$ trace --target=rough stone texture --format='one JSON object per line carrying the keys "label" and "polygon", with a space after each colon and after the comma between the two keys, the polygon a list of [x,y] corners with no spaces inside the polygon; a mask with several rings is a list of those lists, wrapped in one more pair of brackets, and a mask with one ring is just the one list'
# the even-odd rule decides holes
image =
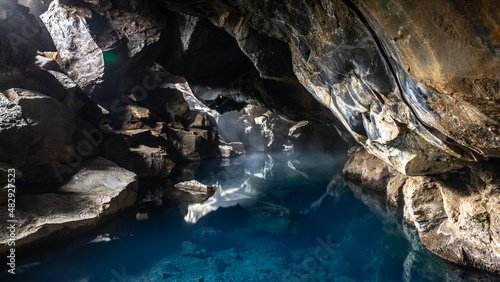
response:
{"label": "rough stone texture", "polygon": [[[498,60],[497,15],[490,12],[495,6],[494,1],[483,1],[479,4],[443,0],[435,3],[414,3],[403,0],[386,2],[374,1],[291,1],[284,3],[269,0],[249,1],[221,1],[221,5],[212,5],[207,1],[189,1],[182,3],[164,0],[170,8],[192,14],[208,16],[214,24],[221,26],[237,39],[240,47],[252,61],[263,77],[269,68],[274,74],[268,76],[280,80],[287,71],[286,62],[292,61],[293,71],[303,86],[334,113],[357,141],[370,152],[403,173],[411,175],[431,174],[456,169],[461,165],[457,160],[477,161],[485,157],[499,156],[500,139],[498,121],[498,74],[500,70]],[[290,49],[290,56],[271,56],[281,58],[282,65],[264,57],[278,53],[285,54],[287,49],[276,47],[283,43]],[[273,65],[285,66],[279,74],[273,71]],[[472,56],[459,56],[470,49]],[[443,42],[449,42],[454,46],[450,49]],[[275,40],[276,44],[265,44]]]}
{"label": "rough stone texture", "polygon": [[416,226],[423,244],[432,252],[441,257],[459,264],[498,272],[500,268],[499,235],[499,220],[500,201],[497,195],[500,190],[500,184],[498,172],[500,168],[498,164],[492,168],[479,165],[475,165],[462,173],[445,175],[439,178],[427,177],[409,177],[403,189],[405,204],[405,218]]}
{"label": "rough stone texture", "polygon": [[86,94],[78,87],[78,85],[65,74],[58,71],[41,69],[41,67],[35,66],[25,70],[25,79],[20,84],[21,88],[31,90],[45,94],[58,100],[65,105],[68,109],[82,118],[91,122],[97,126],[102,117],[102,113],[97,104]]}
{"label": "rough stone texture", "polygon": [[[139,1],[135,0],[115,2],[105,0],[101,1],[66,1],[67,4],[61,4],[57,1],[53,1],[50,5],[48,11],[40,16],[51,35],[58,51],[58,62],[66,73],[88,94],[92,94],[95,98],[106,103],[116,98],[118,93],[130,91],[133,87],[141,83],[146,73],[146,66],[152,64],[156,56],[161,50],[163,43],[160,39],[162,32],[166,25],[166,19],[154,1]],[[115,95],[110,95],[111,90]]]}
{"label": "rough stone texture", "polygon": [[[431,252],[447,260],[458,264],[492,271],[498,273],[500,268],[500,259],[498,222],[500,208],[498,195],[500,190],[500,163],[496,161],[470,164],[461,170],[433,176],[404,176],[362,149],[353,155],[344,168],[344,175],[370,188],[385,192],[385,201],[394,206],[404,209],[404,216],[407,221],[415,226],[422,242]],[[362,191],[360,186],[355,190]]]}
{"label": "rough stone texture", "polygon": [[218,141],[218,135],[216,131],[212,130],[193,128],[186,129],[168,128],[167,133],[182,159],[187,160],[198,160],[210,158],[215,158],[219,156]]}
{"label": "rough stone texture", "polygon": [[36,53],[39,39],[41,31],[34,17],[27,12],[29,11],[27,8],[17,4],[17,1],[0,1],[1,8],[0,13],[0,92],[13,87],[16,87],[18,82],[23,79],[22,72],[23,68],[31,64],[34,60]]}
{"label": "rough stone texture", "polygon": [[[118,167],[114,163],[102,158],[95,158],[84,163],[81,168],[76,171],[71,180],[53,193],[37,195],[18,195],[16,199],[16,217],[17,223],[15,247],[22,247],[40,240],[55,239],[64,234],[80,232],[90,229],[107,217],[133,205],[136,199],[137,187],[137,178],[135,174]],[[8,232],[0,232],[0,253],[5,253],[10,247],[6,245],[8,238]],[[1,221],[0,226],[2,230],[6,230],[8,217],[7,207],[3,204],[0,214]]]}
{"label": "rough stone texture", "polygon": [[79,87],[87,93],[92,93],[102,82],[104,74],[104,59],[102,51],[92,37],[86,18],[91,15],[91,11],[87,9],[73,7],[61,4],[56,0],[51,3],[47,12],[41,15],[40,17],[50,33],[53,39],[58,52],[58,63],[71,79],[75,81]]}
{"label": "rough stone texture", "polygon": [[136,173],[140,177],[158,177],[156,176],[164,177],[169,175],[175,164],[170,158],[165,150],[160,147],[155,148],[141,145],[137,148],[129,148],[128,164],[127,168],[132,171]]}
{"label": "rough stone texture", "polygon": [[[71,112],[61,103],[55,99],[37,92],[14,88],[6,91],[0,96],[7,110],[2,112],[2,124],[0,130],[5,136],[1,139],[3,143],[1,147],[0,160],[10,162],[18,166],[50,164],[55,161],[60,162],[66,162],[69,156],[76,151],[76,142],[85,138],[80,131],[84,129],[90,130],[91,126],[81,121],[75,114]],[[86,152],[90,150],[86,156],[94,154],[94,148],[85,147]]]}

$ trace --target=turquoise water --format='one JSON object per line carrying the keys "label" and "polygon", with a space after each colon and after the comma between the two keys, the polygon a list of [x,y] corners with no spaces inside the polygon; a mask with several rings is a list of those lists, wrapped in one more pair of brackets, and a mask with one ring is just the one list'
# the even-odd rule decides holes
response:
{"label": "turquoise water", "polygon": [[[76,238],[71,245],[64,242],[49,246],[23,258],[15,276],[3,273],[0,277],[2,281],[193,281],[249,281],[458,281],[469,274],[454,271],[422,247],[413,229],[403,223],[402,219],[374,196],[356,185],[347,184],[340,173],[347,157],[344,153],[319,153],[310,152],[287,154],[254,154],[229,162],[211,161],[179,169],[177,181],[195,179],[206,184],[220,186],[212,198],[201,204],[176,204],[165,198],[141,205],[136,210],[124,213],[90,234]],[[137,221],[136,212],[149,216],[147,220]],[[151,195],[144,191],[140,195]]]}

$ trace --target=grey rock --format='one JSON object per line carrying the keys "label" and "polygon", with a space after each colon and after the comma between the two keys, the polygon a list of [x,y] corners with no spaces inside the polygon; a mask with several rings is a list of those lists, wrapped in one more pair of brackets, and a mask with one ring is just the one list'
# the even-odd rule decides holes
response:
{"label": "grey rock", "polygon": [[[74,234],[86,231],[94,227],[105,219],[125,209],[134,205],[137,191],[137,176],[133,173],[118,167],[114,163],[102,158],[95,158],[83,163],[68,182],[52,193],[35,195],[17,195],[16,200],[16,211],[15,215],[18,222],[15,239],[16,247],[23,247],[44,240],[54,240],[63,234]],[[0,253],[6,252],[10,247],[6,244],[9,239],[7,232],[1,232],[0,237]],[[7,207],[3,204],[0,214],[2,221],[0,225],[2,229],[6,229],[8,216]]]}
{"label": "grey rock", "polygon": [[104,59],[102,51],[94,40],[88,24],[86,18],[91,15],[91,11],[84,8],[78,8],[60,4],[59,1],[53,1],[46,12],[40,16],[47,29],[51,35],[58,51],[58,62],[61,67],[78,86],[87,93],[92,93],[94,89],[102,84],[104,73]]}

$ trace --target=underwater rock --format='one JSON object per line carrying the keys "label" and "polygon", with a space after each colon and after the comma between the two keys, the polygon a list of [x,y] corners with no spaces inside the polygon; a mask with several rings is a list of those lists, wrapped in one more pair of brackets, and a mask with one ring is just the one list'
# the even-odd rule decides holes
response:
{"label": "underwater rock", "polygon": [[224,272],[225,269],[227,264],[224,260],[216,257],[209,257],[208,259],[207,257],[207,262],[208,266],[218,272]]}
{"label": "underwater rock", "polygon": [[[16,199],[16,218],[18,222],[15,237],[16,248],[24,247],[29,244],[66,237],[70,234],[80,233],[91,229],[104,220],[122,210],[134,205],[137,191],[137,176],[133,173],[119,167],[104,158],[94,158],[83,163],[68,182],[52,193],[33,195],[18,195]],[[6,252],[10,247],[6,244],[9,240],[9,234],[5,232],[0,232],[0,253]],[[6,206],[2,206],[0,213],[0,227],[5,231],[9,214]]]}
{"label": "underwater rock", "polygon": [[291,211],[286,207],[271,203],[259,201],[254,205],[244,207],[248,212],[248,216],[247,221],[248,225],[254,228],[268,232],[274,234],[280,234],[286,232],[288,229],[292,220],[291,217]]}
{"label": "underwater rock", "polygon": [[210,258],[211,256],[204,248],[200,248],[199,246],[194,243],[190,241],[185,241],[181,243],[181,254],[185,256],[189,256],[199,258]]}

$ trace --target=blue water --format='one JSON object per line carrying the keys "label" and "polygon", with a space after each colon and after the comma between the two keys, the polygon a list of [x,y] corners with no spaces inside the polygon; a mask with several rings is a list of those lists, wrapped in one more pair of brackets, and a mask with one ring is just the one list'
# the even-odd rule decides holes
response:
{"label": "blue water", "polygon": [[[193,177],[202,183],[220,186],[213,197],[203,204],[176,204],[163,197],[161,205],[145,204],[112,220],[90,234],[76,238],[72,244],[61,242],[32,253],[21,259],[23,266],[18,267],[16,276],[3,273],[0,280],[5,281],[188,281],[202,277],[205,281],[459,281],[463,275],[454,271],[422,247],[414,230],[405,224],[399,216],[366,190],[346,182],[341,175],[342,168],[347,159],[346,153],[319,153],[310,152],[288,154],[253,154],[230,162],[210,161],[180,169],[178,180],[188,180]],[[147,220],[136,221],[136,212],[149,215]]]}

